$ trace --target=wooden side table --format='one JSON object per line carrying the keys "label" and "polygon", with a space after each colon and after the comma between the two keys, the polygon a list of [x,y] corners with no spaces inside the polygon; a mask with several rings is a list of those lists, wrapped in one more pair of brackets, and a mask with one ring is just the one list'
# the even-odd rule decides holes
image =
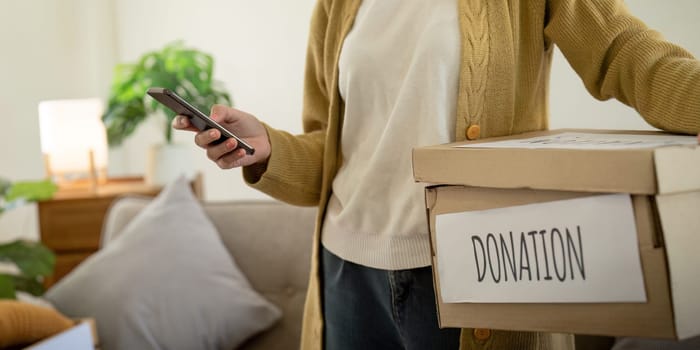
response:
{"label": "wooden side table", "polygon": [[[162,188],[148,185],[140,178],[111,179],[105,184],[99,186],[95,191],[83,190],[59,190],[52,199],[38,202],[40,240],[56,254],[56,262],[54,274],[44,282],[47,288],[54,284],[89,256],[99,249],[100,239],[103,222],[106,212],[114,199],[120,196],[128,194],[136,194],[150,196],[155,196]],[[201,174],[192,183],[193,189],[198,198],[201,198]]]}

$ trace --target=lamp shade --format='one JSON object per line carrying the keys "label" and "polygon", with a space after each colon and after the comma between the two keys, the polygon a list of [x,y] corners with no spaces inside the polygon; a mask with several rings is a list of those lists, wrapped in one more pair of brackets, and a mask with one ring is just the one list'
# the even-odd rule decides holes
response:
{"label": "lamp shade", "polygon": [[[107,169],[107,144],[105,127],[101,120],[103,105],[100,99],[94,99],[77,99],[44,101],[39,103],[39,119],[41,146],[41,151],[49,158],[47,172],[59,174],[84,174],[94,169]],[[91,161],[95,163],[91,167]]]}

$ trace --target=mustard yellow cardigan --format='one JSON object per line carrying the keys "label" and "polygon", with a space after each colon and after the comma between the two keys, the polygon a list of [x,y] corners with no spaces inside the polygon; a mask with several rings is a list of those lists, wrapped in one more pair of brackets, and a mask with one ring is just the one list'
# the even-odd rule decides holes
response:
{"label": "mustard yellow cardigan", "polygon": [[[548,84],[553,45],[557,44],[594,98],[603,99],[615,98],[637,110],[651,125],[669,131],[694,134],[700,131],[700,63],[682,48],[669,43],[630,14],[621,0],[457,0],[462,40],[457,113],[455,119],[457,139],[499,136],[548,128]],[[319,206],[302,334],[301,349],[322,349],[323,327],[319,269],[320,230],[333,180],[341,160],[339,142],[343,120],[344,105],[338,90],[338,61],[343,41],[352,26],[361,0],[319,0],[312,15],[305,75],[303,114],[304,133],[296,136],[267,126],[272,151],[267,166],[253,166],[243,169],[244,177],[250,185],[280,200],[298,205]],[[553,336],[540,333],[494,331],[486,341],[476,339],[471,330],[462,332],[461,349],[555,348]]]}

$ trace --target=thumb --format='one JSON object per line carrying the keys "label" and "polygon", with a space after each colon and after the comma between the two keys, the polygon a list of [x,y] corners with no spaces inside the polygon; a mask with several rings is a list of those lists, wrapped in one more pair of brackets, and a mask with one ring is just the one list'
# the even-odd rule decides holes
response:
{"label": "thumb", "polygon": [[219,123],[226,121],[228,122],[233,121],[230,119],[235,119],[231,108],[225,105],[216,104],[211,107],[210,117]]}

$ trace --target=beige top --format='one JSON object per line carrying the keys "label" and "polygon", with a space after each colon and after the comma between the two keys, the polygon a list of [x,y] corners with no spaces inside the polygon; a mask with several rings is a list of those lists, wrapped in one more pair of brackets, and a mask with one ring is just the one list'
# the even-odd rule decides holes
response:
{"label": "beige top", "polygon": [[417,184],[412,178],[411,149],[416,146],[446,143],[454,139],[454,119],[457,97],[460,35],[455,0],[364,0],[352,28],[344,42],[339,59],[339,91],[345,102],[344,121],[341,139],[342,164],[333,182],[333,193],[330,199],[322,233],[322,244],[337,256],[361,265],[388,270],[408,269],[430,265],[430,252],[424,201],[424,184]]}

